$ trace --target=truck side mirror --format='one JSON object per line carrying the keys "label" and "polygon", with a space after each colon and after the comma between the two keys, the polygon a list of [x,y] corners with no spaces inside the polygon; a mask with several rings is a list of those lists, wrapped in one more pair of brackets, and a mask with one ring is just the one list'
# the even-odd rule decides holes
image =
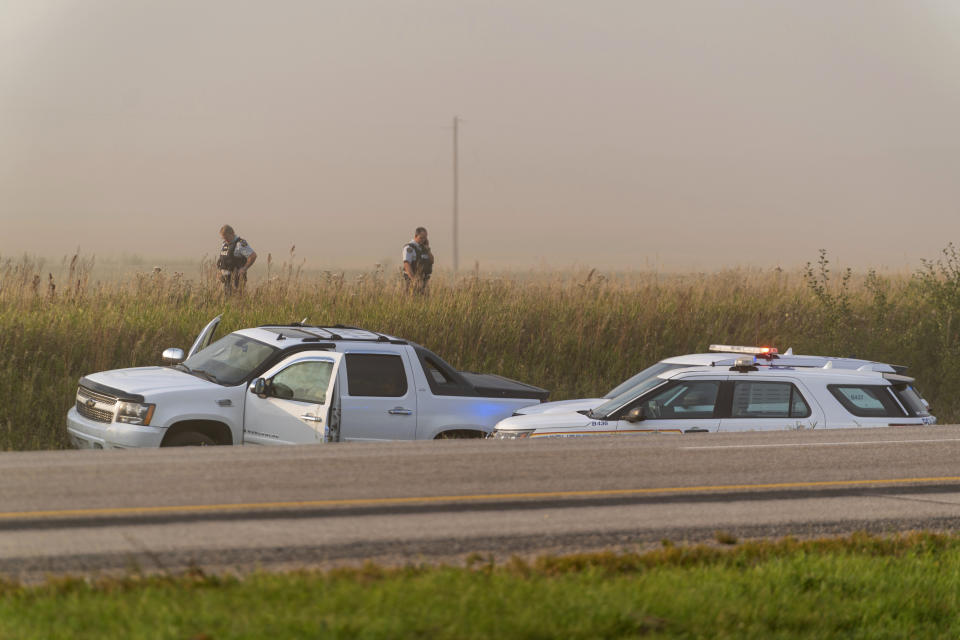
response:
{"label": "truck side mirror", "polygon": [[164,362],[170,362],[168,363],[176,364],[184,360],[184,353],[182,349],[176,348],[167,348],[162,353],[162,358]]}
{"label": "truck side mirror", "polygon": [[261,398],[267,397],[267,381],[263,378],[257,378],[252,382],[251,387],[254,393]]}
{"label": "truck side mirror", "polygon": [[636,407],[630,410],[625,417],[625,421],[632,423],[643,421],[645,418],[645,414],[644,409],[641,405],[641,407]]}

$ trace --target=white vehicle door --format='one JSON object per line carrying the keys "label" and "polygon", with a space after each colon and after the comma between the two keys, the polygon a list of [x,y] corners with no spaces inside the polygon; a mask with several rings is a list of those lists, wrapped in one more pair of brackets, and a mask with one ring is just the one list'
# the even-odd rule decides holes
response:
{"label": "white vehicle door", "polygon": [[720,426],[720,431],[795,430],[821,428],[826,426],[823,412],[813,395],[799,380],[787,378],[765,378],[761,380],[738,380],[735,375],[732,380],[732,396],[730,416],[723,419]]}
{"label": "white vehicle door", "polygon": [[[626,435],[656,432],[674,433],[697,432],[714,432],[719,430],[721,420],[717,413],[717,405],[721,396],[720,391],[725,378],[714,376],[707,378],[686,378],[673,381],[646,394],[621,411],[617,425],[617,433]],[[629,412],[637,408],[643,409],[643,419],[632,422],[626,419]]]}
{"label": "white vehicle door", "polygon": [[244,413],[244,442],[259,444],[300,444],[324,442],[332,405],[334,388],[343,354],[330,351],[312,351],[293,354],[266,372],[262,379],[261,393],[257,394],[258,380],[249,385],[246,395]]}
{"label": "white vehicle door", "polygon": [[372,349],[351,351],[344,354],[344,364],[340,371],[341,396],[340,437],[346,441],[396,440],[411,440],[416,438],[418,401],[416,386],[410,373],[411,365],[405,351],[379,351]]}
{"label": "white vehicle door", "polygon": [[222,314],[216,317],[207,324],[197,337],[185,357],[188,358],[197,352],[205,348],[209,345],[216,330],[222,318]]}

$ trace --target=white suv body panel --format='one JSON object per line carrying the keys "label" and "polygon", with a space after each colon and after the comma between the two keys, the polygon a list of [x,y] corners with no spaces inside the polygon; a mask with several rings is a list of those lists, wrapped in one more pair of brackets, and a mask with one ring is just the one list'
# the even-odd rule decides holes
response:
{"label": "white suv body panel", "polygon": [[[865,366],[876,372],[895,373],[895,369],[889,364],[853,358],[839,358],[811,355],[795,355],[791,354],[780,356],[770,362],[777,364],[809,368],[823,368],[829,361],[831,368],[850,370],[855,370]],[[602,398],[590,398],[553,401],[525,407],[517,411],[515,415],[525,415],[590,410],[599,406],[616,395],[612,390]],[[685,367],[733,365],[740,355],[727,352],[711,352],[681,355],[664,359],[658,363]],[[625,383],[620,383],[617,387],[621,387]]]}
{"label": "white suv body panel", "polygon": [[[824,429],[934,424],[937,418],[928,414],[907,415],[910,411],[893,391],[894,385],[887,377],[913,381],[909,379],[880,371],[852,369],[759,367],[751,371],[737,371],[728,366],[681,368],[660,374],[661,384],[628,399],[605,417],[573,412],[550,412],[514,416],[498,423],[492,436],[500,438],[528,437],[532,438],[601,435],[622,435],[652,433],[685,433],[689,432]],[[625,418],[629,408],[644,405],[648,400],[672,388],[667,384],[707,380],[727,384],[708,407],[721,416],[684,419],[649,417],[632,422]],[[789,383],[805,402],[809,414],[792,417],[733,416],[732,395],[723,400],[722,394],[736,394],[737,382],[766,383]],[[890,389],[888,401],[902,409],[905,414],[871,417],[857,416],[847,410],[830,389],[830,385]],[[794,411],[788,404],[788,414]]]}

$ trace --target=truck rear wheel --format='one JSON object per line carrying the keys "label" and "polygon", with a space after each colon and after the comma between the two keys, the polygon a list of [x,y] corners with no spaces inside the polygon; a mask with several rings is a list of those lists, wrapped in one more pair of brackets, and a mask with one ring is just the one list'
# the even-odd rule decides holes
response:
{"label": "truck rear wheel", "polygon": [[210,436],[202,433],[191,431],[183,431],[172,436],[162,445],[165,447],[190,446],[213,446],[217,444]]}

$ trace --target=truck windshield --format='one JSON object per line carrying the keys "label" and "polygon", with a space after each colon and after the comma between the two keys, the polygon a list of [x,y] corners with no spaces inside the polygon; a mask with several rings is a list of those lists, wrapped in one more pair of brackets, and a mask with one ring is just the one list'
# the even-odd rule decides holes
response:
{"label": "truck windshield", "polygon": [[186,371],[222,385],[235,385],[242,381],[264,363],[277,349],[271,346],[235,333],[224,337],[191,356],[179,366]]}

